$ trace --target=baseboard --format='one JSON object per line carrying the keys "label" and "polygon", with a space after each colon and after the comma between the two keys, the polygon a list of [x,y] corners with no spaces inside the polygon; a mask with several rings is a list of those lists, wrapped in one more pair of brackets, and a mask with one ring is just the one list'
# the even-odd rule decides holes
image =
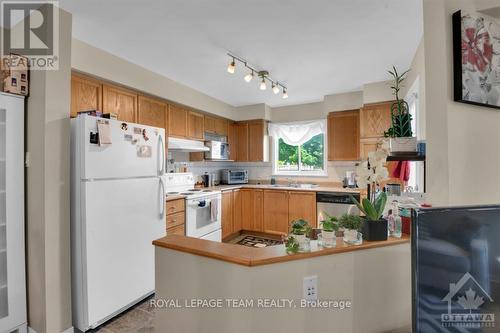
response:
{"label": "baseboard", "polygon": [[[71,327],[66,330],[61,333],[74,333],[74,329],[75,328]],[[33,329],[32,328],[28,326],[28,333],[39,333]]]}

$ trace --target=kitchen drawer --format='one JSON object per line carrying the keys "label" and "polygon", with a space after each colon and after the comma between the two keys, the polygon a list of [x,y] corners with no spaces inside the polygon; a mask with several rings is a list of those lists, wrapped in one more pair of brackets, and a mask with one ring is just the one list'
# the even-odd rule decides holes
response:
{"label": "kitchen drawer", "polygon": [[172,227],[171,227],[167,229],[167,235],[185,235],[185,228],[184,224],[183,224]]}
{"label": "kitchen drawer", "polygon": [[166,225],[167,229],[180,225],[184,225],[185,220],[185,216],[184,212],[177,212],[179,213],[171,214],[167,215],[166,220]]}
{"label": "kitchen drawer", "polygon": [[166,213],[167,215],[174,214],[179,212],[183,212],[185,209],[185,200],[183,199],[179,199],[175,200],[167,201],[166,206]]}

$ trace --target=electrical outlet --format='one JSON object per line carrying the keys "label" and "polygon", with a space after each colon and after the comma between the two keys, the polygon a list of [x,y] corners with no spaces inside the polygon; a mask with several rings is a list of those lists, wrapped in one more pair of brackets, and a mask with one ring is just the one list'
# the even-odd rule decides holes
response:
{"label": "electrical outlet", "polygon": [[310,301],[314,301],[318,299],[318,277],[315,275],[316,276],[312,276],[304,277],[303,282],[303,299]]}

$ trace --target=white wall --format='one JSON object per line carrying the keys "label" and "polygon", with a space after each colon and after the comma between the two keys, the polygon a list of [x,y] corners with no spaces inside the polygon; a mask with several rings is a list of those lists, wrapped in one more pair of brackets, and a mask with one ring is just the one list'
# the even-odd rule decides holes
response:
{"label": "white wall", "polygon": [[30,154],[30,165],[27,169],[26,214],[28,314],[28,325],[38,333],[59,333],[72,328],[71,303],[70,238],[70,125],[69,116],[70,112],[71,42],[71,15],[61,9],[59,19],[59,71],[41,71],[31,70],[30,75],[30,95],[27,101],[26,126],[26,138],[27,150]]}
{"label": "white wall", "polygon": [[[392,90],[390,88],[392,81],[385,81],[383,82],[378,82],[365,84],[363,88],[363,104],[367,104],[394,100],[395,96],[392,94]],[[403,71],[407,69],[405,69],[398,69]]]}
{"label": "white wall", "polygon": [[427,148],[427,182],[430,201],[435,205],[458,204],[481,204],[500,203],[500,179],[496,176],[500,162],[498,144],[500,140],[500,114],[498,110],[454,102],[452,92],[453,87],[452,56],[452,14],[460,8],[474,14],[475,10],[473,2],[465,0],[424,0],[424,35],[426,74],[426,104],[427,116],[426,120]]}
{"label": "white wall", "polygon": [[217,115],[229,118],[234,118],[232,106],[160,75],[146,69],[74,38],[72,42],[71,65],[73,69],[121,84],[125,86],[145,92],[149,94]]}
{"label": "white wall", "polygon": [[356,91],[356,92],[328,95],[324,97],[324,112],[327,113],[331,112],[358,109],[362,107],[363,103],[363,91]]}

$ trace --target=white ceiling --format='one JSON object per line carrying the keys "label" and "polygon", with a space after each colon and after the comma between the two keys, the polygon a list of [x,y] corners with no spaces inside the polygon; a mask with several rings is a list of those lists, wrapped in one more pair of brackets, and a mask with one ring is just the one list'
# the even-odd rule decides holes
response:
{"label": "white ceiling", "polygon": [[[422,35],[422,0],[252,0],[142,0],[60,0],[61,7],[73,13],[73,34],[76,38],[235,106],[265,103],[272,107],[318,101],[329,94],[360,90],[363,84],[389,79],[386,70],[394,64],[402,70],[409,66]],[[289,89],[289,98],[285,100],[268,90],[259,91],[257,80],[247,83],[242,79],[245,74],[240,66],[232,76],[225,71],[230,59],[226,52],[231,52],[244,58],[259,69],[267,69],[273,78],[286,84]]]}

